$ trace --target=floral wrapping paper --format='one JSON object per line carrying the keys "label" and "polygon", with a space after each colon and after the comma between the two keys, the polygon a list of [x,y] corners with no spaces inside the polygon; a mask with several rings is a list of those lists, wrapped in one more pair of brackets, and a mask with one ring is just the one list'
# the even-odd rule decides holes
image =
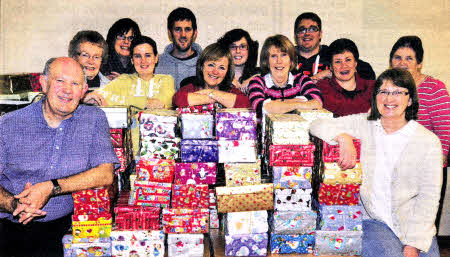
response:
{"label": "floral wrapping paper", "polygon": [[225,256],[267,256],[268,237],[268,233],[261,233],[257,234],[235,235],[225,235]]}
{"label": "floral wrapping paper", "polygon": [[300,189],[298,188],[311,189],[311,185],[312,167],[291,167],[275,166],[272,167],[273,175],[273,184],[276,189],[285,188]]}
{"label": "floral wrapping paper", "polygon": [[112,227],[112,216],[108,213],[109,214],[93,215],[72,215],[72,233],[74,239],[81,238],[109,238]]}
{"label": "floral wrapping paper", "polygon": [[180,148],[179,149],[180,139],[178,138],[170,139],[166,138],[152,137],[142,137],[141,140],[141,145],[140,154],[141,158],[145,158],[150,159],[152,158],[157,159],[177,159],[179,154]]}
{"label": "floral wrapping paper", "polygon": [[235,187],[216,187],[216,191],[218,202],[218,209],[219,213],[237,212],[246,211],[269,210],[273,210],[273,184],[261,184],[259,185],[255,185]]}
{"label": "floral wrapping paper", "polygon": [[170,196],[172,184],[170,183],[165,183],[145,181],[135,181],[135,191],[129,196],[132,197],[132,205],[139,205],[165,208],[169,207],[170,201]]}
{"label": "floral wrapping paper", "polygon": [[136,256],[157,257],[164,256],[165,250],[164,240],[154,241],[156,240],[141,240],[137,241],[111,241],[112,257],[127,256]]}
{"label": "floral wrapping paper", "polygon": [[107,188],[99,188],[97,189],[91,189],[83,190],[76,192],[72,193],[74,204],[74,215],[88,215],[109,214],[111,205]]}
{"label": "floral wrapping paper", "polygon": [[209,163],[175,163],[175,184],[216,184],[216,163],[211,162]]}
{"label": "floral wrapping paper", "polygon": [[306,120],[295,114],[268,114],[266,118],[266,136],[269,143],[275,145],[305,145],[309,144],[309,124]]}
{"label": "floral wrapping paper", "polygon": [[320,211],[321,223],[320,221],[321,230],[330,231],[362,231],[362,206],[332,205],[324,205],[320,207]]}
{"label": "floral wrapping paper", "polygon": [[111,242],[110,238],[101,238],[85,240],[78,240],[71,235],[65,235],[62,240],[64,255],[64,257],[77,257],[81,256],[88,257],[107,257],[112,256],[111,247]]}
{"label": "floral wrapping paper", "polygon": [[136,166],[137,178],[138,181],[150,181],[159,182],[172,183],[174,175],[175,169],[175,160],[153,159],[140,158]]}
{"label": "floral wrapping paper", "polygon": [[209,114],[213,114],[214,112],[214,104],[208,104],[206,105],[201,105],[191,106],[183,108],[177,108],[176,110],[179,115],[187,113],[192,113]]}
{"label": "floral wrapping paper", "polygon": [[322,183],[321,182],[319,190],[319,201],[320,205],[358,205],[359,201],[359,195],[360,185],[356,184],[342,184],[330,185]]}
{"label": "floral wrapping paper", "polygon": [[[322,154],[324,163],[333,162],[337,162],[339,159],[339,146],[338,144],[332,145],[329,144],[324,141],[323,142],[323,149]],[[353,143],[356,149],[357,155],[357,162],[360,162],[361,146],[361,141],[358,139],[353,139]]]}
{"label": "floral wrapping paper", "polygon": [[167,240],[168,248],[168,256],[179,257],[179,256],[184,257],[203,257],[204,253],[204,234],[168,234]]}
{"label": "floral wrapping paper", "polygon": [[300,211],[297,210],[293,211],[275,211],[273,217],[273,227],[272,231],[277,234],[308,234],[314,232],[316,229],[317,216],[316,212],[311,210],[305,211]]}
{"label": "floral wrapping paper", "polygon": [[122,203],[118,203],[114,209],[115,215],[115,229],[120,231],[125,230],[159,230],[161,226],[160,225],[160,208],[155,207],[141,206],[130,206],[126,204]]}
{"label": "floral wrapping paper", "polygon": [[305,210],[311,210],[312,203],[311,198],[312,189],[275,189],[275,210],[298,210],[296,211]]}
{"label": "floral wrapping paper", "polygon": [[314,154],[315,146],[311,144],[312,145],[270,145],[269,148],[269,161],[270,166],[295,166],[312,167],[314,164]]}
{"label": "floral wrapping paper", "polygon": [[253,234],[264,233],[268,232],[268,215],[267,211],[252,211],[248,212],[235,212],[227,213],[226,218],[226,235],[233,235],[240,234],[238,235],[249,234]]}
{"label": "floral wrapping paper", "polygon": [[257,155],[256,146],[257,142],[254,140],[226,140],[228,141],[223,140],[219,140],[218,143],[219,159],[219,163],[224,163],[243,162],[247,163],[248,162],[257,162]]}
{"label": "floral wrapping paper", "polygon": [[148,136],[149,137],[176,138],[175,134],[177,121],[177,112],[172,110],[160,109],[157,109],[149,111],[139,113],[140,133],[142,137]]}
{"label": "floral wrapping paper", "polygon": [[172,193],[172,205],[171,203],[172,208],[209,208],[209,194],[208,185],[202,184],[197,185],[193,184],[185,185],[187,184],[173,184]]}
{"label": "floral wrapping paper", "polygon": [[218,229],[219,227],[219,218],[217,209],[210,209],[210,214],[209,223],[210,229]]}
{"label": "floral wrapping paper", "polygon": [[191,114],[187,113],[185,114],[181,114],[181,118],[182,138],[185,139],[211,139],[215,138],[213,134],[214,122],[214,118],[212,114]]}
{"label": "floral wrapping paper", "polygon": [[354,168],[350,169],[342,170],[336,162],[331,163],[324,163],[325,169],[324,167],[324,172],[322,176],[323,180],[323,183],[328,184],[361,184],[361,180],[362,174],[361,163],[357,162]]}
{"label": "floral wrapping paper", "polygon": [[222,109],[217,111],[216,116],[216,138],[219,140],[257,140],[256,121],[256,112],[252,110],[240,108],[229,108],[227,109]]}
{"label": "floral wrapping paper", "polygon": [[229,187],[239,186],[252,185],[261,184],[261,162],[259,159],[253,163],[224,163],[225,174],[225,178],[226,186]]}
{"label": "floral wrapping paper", "polygon": [[343,255],[348,256],[357,255],[361,255],[362,243],[362,239],[363,231],[328,231],[316,230],[316,238],[315,249],[314,251],[316,255]]}
{"label": "floral wrapping paper", "polygon": [[164,208],[163,211],[163,221],[162,221],[165,233],[208,233],[209,229],[209,209],[184,209]]}
{"label": "floral wrapping paper", "polygon": [[217,141],[213,140],[197,140],[185,139],[181,141],[181,158],[182,162],[218,162],[218,145]]}
{"label": "floral wrapping paper", "polygon": [[315,235],[282,235],[271,233],[271,252],[274,253],[284,254],[295,253],[304,254],[313,253],[313,250],[315,242]]}

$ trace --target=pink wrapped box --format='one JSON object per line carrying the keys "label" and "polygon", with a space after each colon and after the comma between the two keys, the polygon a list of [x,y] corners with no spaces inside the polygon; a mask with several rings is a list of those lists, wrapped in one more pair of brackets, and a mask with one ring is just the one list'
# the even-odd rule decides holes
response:
{"label": "pink wrapped box", "polygon": [[[323,161],[326,162],[337,162],[339,159],[339,146],[338,144],[334,145],[331,145],[323,141],[323,152],[322,150],[323,156]],[[360,161],[361,143],[359,139],[353,139],[353,143],[356,149],[357,153],[357,159],[358,163]]]}
{"label": "pink wrapped box", "polygon": [[216,184],[216,163],[210,162],[208,163],[175,163],[175,184]]}
{"label": "pink wrapped box", "polygon": [[209,233],[209,221],[208,223],[209,215],[209,209],[183,209],[163,208],[163,225],[165,233]]}
{"label": "pink wrapped box", "polygon": [[209,208],[209,201],[208,196],[209,192],[208,189],[208,185],[202,184],[196,185],[174,184],[172,190],[172,208]]}
{"label": "pink wrapped box", "polygon": [[314,163],[314,155],[315,145],[309,144],[311,145],[270,145],[269,149],[270,153],[270,166],[297,166],[312,167]]}

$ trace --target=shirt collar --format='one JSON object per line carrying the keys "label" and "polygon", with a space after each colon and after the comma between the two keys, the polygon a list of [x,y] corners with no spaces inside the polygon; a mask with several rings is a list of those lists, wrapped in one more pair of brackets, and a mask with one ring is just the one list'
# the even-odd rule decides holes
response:
{"label": "shirt collar", "polygon": [[[267,88],[270,88],[274,86],[276,87],[276,86],[271,77],[271,74],[269,73],[264,76],[265,83]],[[288,77],[287,85],[288,84],[293,85],[294,81],[294,77],[291,72],[289,72]]]}
{"label": "shirt collar", "polygon": [[[45,96],[40,100],[39,100],[33,108],[36,108],[32,111],[34,111],[38,121],[39,122],[48,126],[48,124],[44,117],[43,108],[44,101],[46,100],[46,96]],[[81,106],[81,103],[80,103],[75,111],[73,112],[71,117],[67,119],[62,121],[61,124],[65,123],[65,122],[73,120],[74,118],[80,110]]]}
{"label": "shirt collar", "polygon": [[[418,123],[414,120],[409,120],[405,126],[391,134],[389,135],[393,135],[397,134],[409,137],[414,135]],[[385,135],[386,133],[381,123],[381,119],[377,119],[379,120],[375,121],[375,124]]]}

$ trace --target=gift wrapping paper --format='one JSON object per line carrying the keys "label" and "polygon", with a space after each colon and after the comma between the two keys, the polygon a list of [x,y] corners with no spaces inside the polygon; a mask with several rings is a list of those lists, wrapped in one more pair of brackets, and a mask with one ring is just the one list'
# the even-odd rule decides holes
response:
{"label": "gift wrapping paper", "polygon": [[219,227],[219,218],[217,209],[210,209],[210,214],[209,223],[210,229],[218,229]]}
{"label": "gift wrapping paper", "polygon": [[294,114],[268,114],[266,117],[266,136],[270,144],[279,145],[305,145],[309,144],[309,123],[304,119],[298,115]]}
{"label": "gift wrapping paper", "polygon": [[144,240],[157,241],[164,241],[165,235],[164,231],[160,230],[138,230],[134,231],[111,231],[110,236],[111,240],[114,241],[140,241]]}
{"label": "gift wrapping paper", "polygon": [[217,141],[213,140],[195,140],[187,139],[181,141],[181,158],[182,162],[218,162],[218,145]]}
{"label": "gift wrapping paper", "polygon": [[110,130],[110,134],[112,142],[114,148],[119,148],[124,147],[125,135],[127,129],[119,128],[111,128]]}
{"label": "gift wrapping paper", "polygon": [[187,113],[181,114],[182,132],[182,139],[211,139],[215,138],[213,134],[214,118],[212,114],[200,114]]}
{"label": "gift wrapping paper", "polygon": [[131,206],[126,203],[118,203],[114,210],[115,214],[115,229],[120,231],[125,230],[159,230],[161,226],[160,225],[160,208],[155,207],[141,206]]}
{"label": "gift wrapping paper", "polygon": [[321,230],[330,231],[362,231],[362,206],[334,205],[323,205],[320,207],[320,211],[321,223],[320,221]]}
{"label": "gift wrapping paper", "polygon": [[312,189],[295,189],[285,188],[283,189],[275,189],[275,210],[298,210],[296,211],[305,210],[311,210],[312,203],[311,198]]}
{"label": "gift wrapping paper", "polygon": [[141,240],[137,241],[111,241],[112,257],[127,256],[136,256],[157,257],[164,256],[165,250],[164,240],[155,241],[153,240]]}
{"label": "gift wrapping paper", "polygon": [[268,231],[268,215],[267,211],[251,211],[249,212],[231,212],[226,214],[226,235],[248,234],[252,234],[265,233]]}
{"label": "gift wrapping paper", "polygon": [[177,121],[177,112],[172,110],[160,109],[156,109],[151,111],[141,112],[139,113],[140,133],[142,137],[153,137],[172,138],[176,138],[175,133]]}
{"label": "gift wrapping paper", "polygon": [[256,128],[256,112],[252,110],[240,108],[228,108],[216,111],[216,138],[219,140],[258,140]]}
{"label": "gift wrapping paper", "polygon": [[76,192],[72,193],[74,204],[74,215],[91,215],[106,214],[110,212],[110,200],[107,188],[98,188],[96,189],[91,189],[83,190]]}
{"label": "gift wrapping paper", "polygon": [[215,191],[215,189],[209,189],[209,208],[212,209],[216,209],[217,207],[217,199]]}
{"label": "gift wrapping paper", "polygon": [[324,172],[322,176],[323,180],[323,183],[328,184],[361,184],[362,171],[361,166],[359,162],[356,163],[355,167],[351,169],[341,170],[337,162],[331,163],[324,163]]}
{"label": "gift wrapping paper", "polygon": [[332,119],[333,117],[333,113],[325,109],[321,109],[307,110],[298,109],[294,111],[294,112],[299,115],[303,118],[308,121],[309,124],[313,121],[317,119]]}
{"label": "gift wrapping paper", "polygon": [[141,137],[141,145],[140,154],[141,158],[167,159],[177,159],[180,150],[179,146],[180,140],[179,138],[167,139],[169,138],[149,137]]}
{"label": "gift wrapping paper", "polygon": [[137,178],[138,181],[150,181],[159,182],[172,183],[174,175],[175,169],[175,160],[153,159],[140,158],[136,166]]}
{"label": "gift wrapping paper", "polygon": [[65,235],[62,240],[63,247],[64,253],[64,257],[77,257],[81,256],[88,257],[103,257],[101,256],[107,257],[112,256],[111,247],[111,242],[110,238],[101,238],[86,240],[78,240],[71,235]]}
{"label": "gift wrapping paper", "polygon": [[175,184],[216,184],[216,163],[210,162],[208,163],[175,163]]}
{"label": "gift wrapping paper", "polygon": [[259,159],[253,163],[224,163],[225,174],[225,178],[226,186],[229,187],[239,186],[252,185],[261,184],[261,162]]}
{"label": "gift wrapping paper", "polygon": [[319,191],[319,201],[320,205],[358,205],[359,201],[359,195],[360,185],[356,184],[342,184],[330,185],[321,183]]}
{"label": "gift wrapping paper", "polygon": [[257,142],[254,140],[218,140],[218,149],[219,163],[224,163],[243,162],[247,163],[248,162],[253,163],[257,161],[257,155],[256,146]]}
{"label": "gift wrapping paper", "polygon": [[357,255],[361,255],[362,239],[363,231],[330,231],[316,230],[315,255],[344,255],[348,256]]}
{"label": "gift wrapping paper", "polygon": [[204,253],[204,238],[203,234],[168,234],[167,245],[168,243],[168,256],[171,257],[180,257],[178,256],[185,257],[203,257]]}
{"label": "gift wrapping paper", "polygon": [[268,237],[268,233],[261,233],[257,234],[237,235],[225,235],[225,256],[267,256]]}
{"label": "gift wrapping paper", "polygon": [[183,108],[177,108],[176,111],[177,111],[179,115],[187,113],[192,113],[209,114],[213,114],[214,112],[214,104],[209,104],[205,105],[201,105],[191,106]]}
{"label": "gift wrapping paper", "polygon": [[[323,141],[323,149],[322,153],[323,157],[323,160],[325,163],[330,162],[337,162],[339,159],[339,146],[338,144],[334,145],[331,145]],[[356,149],[357,155],[357,162],[360,162],[361,145],[361,141],[358,139],[353,139],[353,143]]]}
{"label": "gift wrapping paper", "polygon": [[218,202],[218,209],[219,213],[235,212],[246,211],[269,210],[273,210],[273,184],[261,184],[259,185],[254,185],[235,187],[216,187],[216,191]]}
{"label": "gift wrapping paper", "polygon": [[315,236],[307,234],[293,235],[282,235],[271,233],[271,253],[287,254],[294,253],[304,254],[313,253],[313,250],[315,242]]}
{"label": "gift wrapping paper", "polygon": [[112,227],[112,216],[108,213],[109,214],[93,215],[72,215],[72,222],[73,238],[109,238]]}
{"label": "gift wrapping paper", "polygon": [[308,234],[314,232],[316,229],[317,216],[316,212],[311,210],[305,211],[294,210],[296,211],[275,211],[273,217],[273,226],[272,231],[277,234]]}
{"label": "gift wrapping paper", "polygon": [[172,184],[170,183],[165,183],[145,181],[135,181],[135,191],[129,196],[132,196],[134,201],[133,204],[136,205],[140,205],[165,208],[169,207],[170,201],[170,196]]}
{"label": "gift wrapping paper", "polygon": [[172,205],[171,203],[172,208],[209,208],[209,194],[208,185],[206,184],[173,184],[172,193]]}
{"label": "gift wrapping paper", "polygon": [[284,188],[288,188],[297,189],[302,188],[307,189],[311,188],[311,184],[312,168],[310,167],[299,167],[276,166],[272,167],[273,175],[273,184],[276,189]]}
{"label": "gift wrapping paper", "polygon": [[314,154],[315,146],[311,144],[312,145],[270,145],[269,150],[270,158],[269,156],[270,163],[269,161],[270,166],[295,166],[312,167],[314,164]]}
{"label": "gift wrapping paper", "polygon": [[116,171],[117,173],[124,172],[128,165],[130,157],[125,148],[114,148],[115,153],[119,160],[120,166]]}
{"label": "gift wrapping paper", "polygon": [[163,214],[163,221],[162,221],[165,233],[208,233],[209,229],[209,209],[184,209],[164,208],[162,212]]}

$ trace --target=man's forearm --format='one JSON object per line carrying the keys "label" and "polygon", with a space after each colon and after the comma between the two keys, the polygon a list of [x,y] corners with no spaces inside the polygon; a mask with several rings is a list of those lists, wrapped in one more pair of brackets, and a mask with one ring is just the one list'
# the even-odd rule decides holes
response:
{"label": "man's forearm", "polygon": [[0,211],[4,212],[13,213],[17,206],[17,200],[15,200],[14,196],[5,190],[0,185]]}
{"label": "man's forearm", "polygon": [[66,193],[70,193],[82,190],[99,187],[111,185],[113,183],[114,175],[114,169],[113,164],[109,163],[105,163],[86,171],[66,178],[58,179],[58,183],[61,185],[62,194]]}

